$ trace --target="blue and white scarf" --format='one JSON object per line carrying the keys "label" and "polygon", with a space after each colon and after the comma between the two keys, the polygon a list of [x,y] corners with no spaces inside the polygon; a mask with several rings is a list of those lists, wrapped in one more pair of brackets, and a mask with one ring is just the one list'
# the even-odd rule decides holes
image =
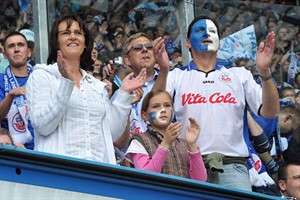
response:
{"label": "blue and white scarf", "polygon": [[[28,107],[26,103],[26,100],[25,96],[16,96],[14,99],[8,114],[7,115],[9,131],[13,139],[14,143],[20,143],[24,144],[32,140],[32,136],[28,128],[28,119],[29,121]],[[9,66],[5,69],[4,76],[4,82],[5,96],[7,96],[10,90],[20,87],[14,75],[11,70],[10,66]],[[28,73],[29,75],[32,71],[32,67],[27,67],[28,69]]]}

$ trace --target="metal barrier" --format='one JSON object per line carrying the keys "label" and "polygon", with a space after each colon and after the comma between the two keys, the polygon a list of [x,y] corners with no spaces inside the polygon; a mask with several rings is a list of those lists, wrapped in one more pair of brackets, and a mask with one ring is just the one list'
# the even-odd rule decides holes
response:
{"label": "metal barrier", "polygon": [[228,188],[212,184],[169,175],[156,173],[130,168],[68,157],[24,149],[17,148],[13,146],[4,145],[0,145],[0,199],[28,199],[32,200],[39,199],[120,199],[220,199],[277,199],[276,197],[250,192]]}

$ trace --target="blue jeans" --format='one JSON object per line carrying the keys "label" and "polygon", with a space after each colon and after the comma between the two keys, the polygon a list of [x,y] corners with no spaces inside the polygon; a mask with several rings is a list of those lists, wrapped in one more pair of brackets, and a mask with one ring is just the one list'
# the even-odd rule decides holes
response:
{"label": "blue jeans", "polygon": [[207,182],[209,182],[229,187],[243,190],[252,191],[252,187],[250,181],[248,170],[246,166],[242,164],[232,163],[234,164],[225,164],[223,165],[224,169],[224,173],[214,173],[212,174],[208,169],[208,178]]}

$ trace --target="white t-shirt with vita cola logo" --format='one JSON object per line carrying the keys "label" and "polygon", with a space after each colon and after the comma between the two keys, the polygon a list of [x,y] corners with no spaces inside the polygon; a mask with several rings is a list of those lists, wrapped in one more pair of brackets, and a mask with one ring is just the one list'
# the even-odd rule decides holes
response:
{"label": "white t-shirt with vita cola logo", "polygon": [[201,129],[197,143],[203,155],[206,155],[215,152],[223,153],[227,156],[244,157],[250,156],[246,142],[249,138],[248,128],[244,126],[246,118],[246,105],[248,105],[253,112],[257,114],[262,103],[262,91],[261,86],[256,83],[251,73],[243,67],[235,67],[227,69],[223,66],[216,66],[214,70],[206,73],[197,69],[192,60],[187,67],[180,68],[176,68],[169,73],[167,81],[167,89],[174,101],[174,105],[176,120],[184,124],[184,128],[180,137],[185,138],[185,130],[190,124],[188,118],[193,116],[199,124]]}

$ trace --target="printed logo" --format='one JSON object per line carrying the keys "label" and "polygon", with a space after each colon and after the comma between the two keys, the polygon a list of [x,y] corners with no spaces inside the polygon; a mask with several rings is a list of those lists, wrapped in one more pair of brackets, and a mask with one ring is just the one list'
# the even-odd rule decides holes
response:
{"label": "printed logo", "polygon": [[191,94],[193,93],[183,94],[182,97],[182,106],[184,106],[187,104],[192,105],[190,104],[195,104],[208,103],[208,102],[212,104],[226,103],[231,104],[236,104],[236,98],[230,93],[223,95],[219,92],[217,92],[208,97],[204,96],[200,95],[202,94]]}
{"label": "printed logo", "polygon": [[230,78],[228,73],[223,73],[219,76],[219,80],[223,82],[231,82],[232,80],[232,78]]}
{"label": "printed logo", "polygon": [[262,164],[260,159],[257,155],[252,153],[251,156],[252,154],[252,158],[254,162],[255,163],[252,163],[253,166],[256,171],[259,172],[261,170]]}
{"label": "printed logo", "polygon": [[207,80],[203,81],[203,84],[210,83],[208,84],[213,84],[215,82],[212,80]]}
{"label": "printed logo", "polygon": [[19,132],[22,133],[24,133],[26,131],[25,124],[22,118],[19,113],[17,113],[13,116],[12,120],[12,124],[14,129]]}

